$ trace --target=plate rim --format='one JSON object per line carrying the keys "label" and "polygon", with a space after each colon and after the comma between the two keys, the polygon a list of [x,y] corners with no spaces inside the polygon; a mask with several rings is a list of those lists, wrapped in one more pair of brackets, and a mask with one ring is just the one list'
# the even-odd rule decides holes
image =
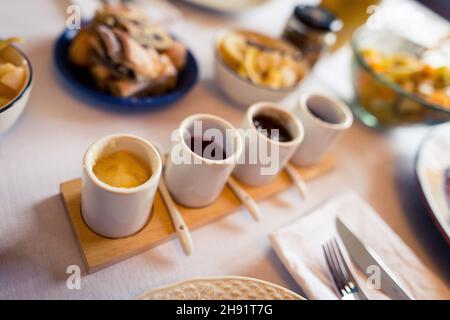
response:
{"label": "plate rim", "polygon": [[250,10],[259,6],[264,5],[272,1],[273,0],[258,0],[261,2],[258,4],[250,5],[238,6],[230,8],[227,8],[215,5],[208,4],[207,1],[203,0],[183,0],[183,2],[193,5],[201,7],[205,9],[211,10],[216,12],[229,14],[233,14]]}
{"label": "plate rim", "polygon": [[182,285],[193,282],[217,281],[221,281],[242,280],[253,282],[270,286],[279,289],[288,293],[299,300],[306,300],[305,298],[289,289],[268,281],[251,277],[241,276],[206,276],[202,277],[195,277],[183,280],[178,281],[172,284],[167,285],[155,288],[145,292],[134,299],[137,300],[144,300],[146,296],[152,293],[157,293],[157,292],[175,288]]}
{"label": "plate rim", "polygon": [[415,161],[415,176],[422,200],[426,207],[428,215],[432,218],[432,220],[439,231],[446,241],[450,247],[450,232],[448,232],[442,222],[437,213],[433,210],[433,206],[431,205],[424,187],[420,172],[422,159],[425,146],[433,137],[439,134],[439,131],[448,126],[448,130],[450,130],[450,122],[449,122],[438,125],[430,130],[432,131],[427,133],[420,143],[416,154]]}

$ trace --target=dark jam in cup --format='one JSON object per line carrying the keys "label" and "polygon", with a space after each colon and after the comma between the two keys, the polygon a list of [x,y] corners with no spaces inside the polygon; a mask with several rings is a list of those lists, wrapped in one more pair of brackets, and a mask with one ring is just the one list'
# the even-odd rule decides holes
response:
{"label": "dark jam in cup", "polygon": [[190,148],[193,152],[202,157],[206,159],[213,160],[223,160],[227,158],[225,150],[217,143],[212,139],[207,139],[200,137],[196,136],[192,136],[190,142]]}
{"label": "dark jam in cup", "polygon": [[266,136],[270,139],[274,141],[283,142],[288,142],[293,140],[293,138],[289,131],[287,130],[279,120],[269,116],[265,115],[256,115],[253,119],[253,123],[257,130]]}

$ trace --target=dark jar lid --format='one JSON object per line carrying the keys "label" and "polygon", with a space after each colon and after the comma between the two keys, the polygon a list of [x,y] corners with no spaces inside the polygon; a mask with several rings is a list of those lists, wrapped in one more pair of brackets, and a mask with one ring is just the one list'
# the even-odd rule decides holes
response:
{"label": "dark jar lid", "polygon": [[326,9],[322,7],[318,6],[302,5],[295,6],[294,16],[300,21],[309,27],[323,31],[327,31],[336,32],[342,28],[343,24],[341,20],[336,17],[333,13]]}

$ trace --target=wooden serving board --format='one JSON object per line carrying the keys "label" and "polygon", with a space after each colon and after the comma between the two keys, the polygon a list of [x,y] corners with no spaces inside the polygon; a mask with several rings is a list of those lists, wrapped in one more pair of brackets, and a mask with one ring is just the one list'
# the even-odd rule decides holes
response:
{"label": "wooden serving board", "polygon": [[[113,239],[103,237],[90,230],[83,221],[81,214],[81,179],[75,179],[61,183],[60,189],[68,217],[81,251],[86,268],[88,273],[92,273],[142,252],[172,238],[175,234],[170,218],[159,193],[155,197],[152,214],[146,226],[136,234],[125,238]],[[179,206],[180,211],[191,230],[212,222],[240,208],[241,203],[227,186],[216,201],[211,205],[207,207],[196,209]],[[282,172],[271,184],[260,187],[244,187],[255,200],[261,200],[274,195],[290,187],[291,182],[286,173]],[[302,177],[308,181],[331,170],[335,164],[334,158],[329,156],[316,166],[305,168],[297,168]]]}

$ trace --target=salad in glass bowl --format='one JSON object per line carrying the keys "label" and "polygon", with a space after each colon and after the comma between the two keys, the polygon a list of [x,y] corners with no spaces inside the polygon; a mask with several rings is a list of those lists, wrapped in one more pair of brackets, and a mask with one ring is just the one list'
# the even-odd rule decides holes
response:
{"label": "salad in glass bowl", "polygon": [[[401,125],[419,123],[435,123],[450,120],[450,67],[442,63],[438,65],[430,63],[425,58],[427,49],[417,44],[388,31],[372,30],[362,27],[354,33],[352,41],[353,58],[352,69],[353,84],[355,93],[354,113],[365,124],[372,127]],[[450,56],[446,61],[450,64]]]}

